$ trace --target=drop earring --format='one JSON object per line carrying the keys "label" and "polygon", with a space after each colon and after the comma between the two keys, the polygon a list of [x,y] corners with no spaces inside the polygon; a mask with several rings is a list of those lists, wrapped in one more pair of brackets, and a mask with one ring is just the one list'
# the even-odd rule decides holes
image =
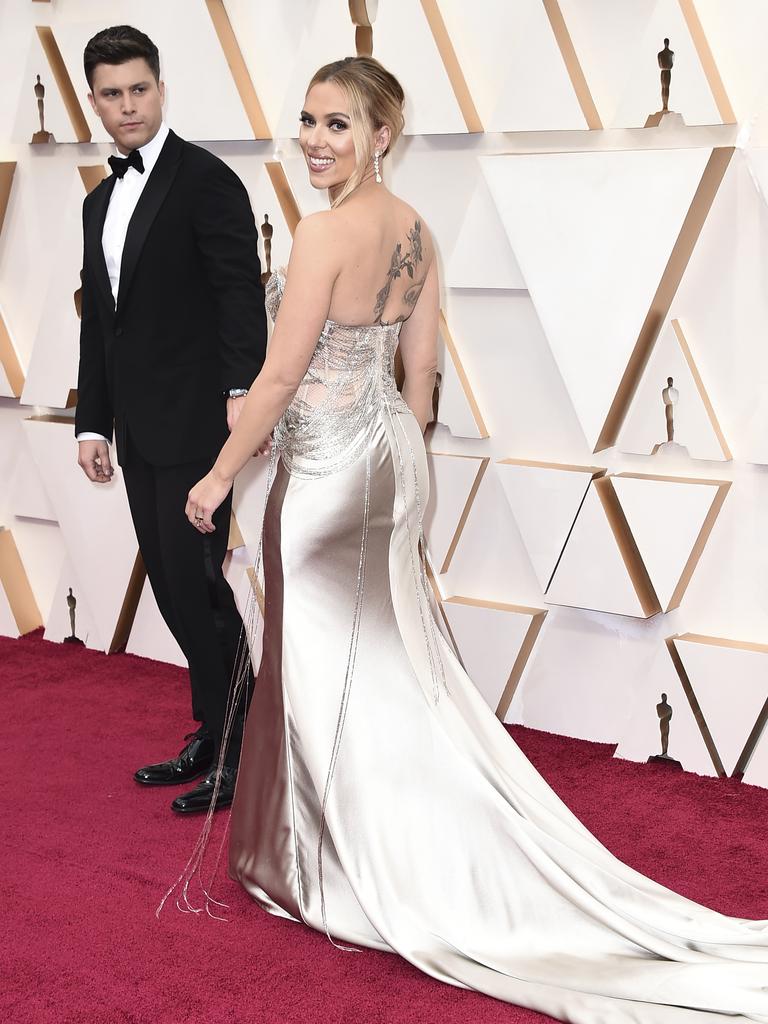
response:
{"label": "drop earring", "polygon": [[374,155],[374,165],[375,179],[377,183],[382,183],[382,177],[380,171],[380,152],[377,150],[375,150]]}

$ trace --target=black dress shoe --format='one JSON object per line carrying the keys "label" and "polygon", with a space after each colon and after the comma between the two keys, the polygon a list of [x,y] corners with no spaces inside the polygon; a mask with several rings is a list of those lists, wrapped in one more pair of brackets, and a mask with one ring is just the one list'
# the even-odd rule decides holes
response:
{"label": "black dress shoe", "polygon": [[206,732],[199,730],[184,737],[189,741],[176,758],[164,762],[141,767],[134,776],[135,781],[144,785],[172,785],[186,783],[209,771],[213,763],[214,755],[214,745],[212,737]]}
{"label": "black dress shoe", "polygon": [[[210,807],[217,775],[217,769],[213,769],[194,789],[176,798],[171,805],[172,810],[181,814],[201,812],[207,812]],[[230,806],[233,799],[237,774],[237,769],[225,766],[221,770],[221,782],[216,801],[215,810]]]}

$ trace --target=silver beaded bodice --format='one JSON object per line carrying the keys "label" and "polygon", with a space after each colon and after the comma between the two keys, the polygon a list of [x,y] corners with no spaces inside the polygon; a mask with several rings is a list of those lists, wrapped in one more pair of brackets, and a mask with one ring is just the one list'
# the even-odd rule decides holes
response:
{"label": "silver beaded bodice", "polygon": [[[360,456],[368,443],[382,406],[407,411],[397,390],[394,377],[394,359],[401,324],[348,326],[328,320],[323,327],[305,377],[274,431],[274,438],[286,468],[296,476],[325,476],[348,466]],[[276,271],[266,285],[266,307],[273,320],[277,317],[285,283],[283,271]]]}

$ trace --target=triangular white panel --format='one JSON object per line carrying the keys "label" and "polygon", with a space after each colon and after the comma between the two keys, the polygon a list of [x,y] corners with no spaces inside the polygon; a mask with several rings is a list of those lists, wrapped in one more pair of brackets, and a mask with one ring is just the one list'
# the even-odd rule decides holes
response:
{"label": "triangular white panel", "polygon": [[262,607],[263,597],[263,577],[259,580],[258,591],[254,589],[255,572],[247,548],[241,547],[230,551],[224,566],[225,577],[232,589],[238,609],[244,624],[254,671],[258,671],[261,654],[264,624]]}
{"label": "triangular white panel", "polygon": [[[757,462],[768,461],[768,423],[765,382],[768,377],[768,347],[756,343],[756,339],[768,336],[768,253],[765,242],[768,232],[768,206],[756,185],[751,164],[743,151],[736,149],[704,223],[668,315],[679,319],[692,348],[723,430],[735,457]],[[723,253],[730,253],[727,263],[723,261]]]}
{"label": "triangular white panel", "polygon": [[669,103],[670,109],[681,112],[687,124],[713,124],[722,121],[685,20],[677,0],[624,0],[620,3],[586,2],[582,0],[559,0],[563,15],[604,126],[609,127],[643,127],[648,115],[662,108],[660,74],[656,56],[663,46],[663,38],[668,37],[675,56]]}
{"label": "triangular white panel", "polygon": [[527,131],[586,128],[586,124],[542,0],[486,0],[481,4],[468,3],[464,0],[440,0],[440,9],[486,132]]}
{"label": "triangular white panel", "polygon": [[649,476],[619,474],[611,478],[613,486],[628,522],[631,531],[662,608],[669,611],[671,600],[721,486],[718,482],[657,478]]}
{"label": "triangular white panel", "polygon": [[453,288],[514,289],[524,290],[526,286],[485,180],[481,176],[464,215],[457,239],[446,269],[446,286]]}
{"label": "triangular white panel", "polygon": [[268,478],[269,457],[259,456],[251,459],[239,474],[234,487],[233,510],[252,564],[256,561],[261,536]]}
{"label": "triangular white panel", "polygon": [[[657,704],[661,703],[662,694],[666,694],[668,704],[672,709],[668,742],[668,756],[680,763],[685,770],[717,778],[717,772],[687,697],[665,645],[661,643],[657,655],[644,678],[640,680],[630,718],[614,752],[614,757],[644,763],[651,757],[662,753],[662,744]],[[668,766],[667,771],[674,772],[674,766]]]}
{"label": "triangular white panel", "polygon": [[768,36],[768,7],[763,0],[730,0],[725,4],[720,0],[695,0],[695,7],[728,98],[740,123],[744,123],[765,109],[768,80],[768,71],[765,60],[765,40]]}
{"label": "triangular white panel", "polygon": [[592,467],[572,467],[518,460],[505,460],[496,464],[498,475],[519,529],[530,560],[543,591],[547,589],[559,558],[593,477],[598,470]]}
{"label": "triangular white panel", "polygon": [[626,567],[594,485],[588,491],[545,598],[547,603],[571,606],[645,618],[645,614]]}
{"label": "triangular white panel", "polygon": [[707,643],[681,636],[674,641],[726,772],[732,774],[768,696],[768,648],[761,650],[748,649],[726,642]]}
{"label": "triangular white panel", "polygon": [[[390,0],[379,5],[374,30],[374,56],[398,78],[405,92],[405,130],[406,134],[457,133],[466,132],[467,128],[421,4],[412,0]],[[295,33],[297,58],[284,97],[284,103],[277,130],[277,137],[296,137],[298,133],[298,114],[302,108],[307,86],[314,72],[321,66],[355,52],[355,30],[349,14],[348,5],[337,0],[316,0],[303,25],[297,24]]]}
{"label": "triangular white panel", "polygon": [[184,655],[164,621],[158,607],[148,577],[144,582],[136,613],[126,647],[126,653],[140,656],[185,667],[188,665]]}
{"label": "triangular white panel", "polygon": [[76,601],[75,612],[75,634],[89,650],[106,651],[112,639],[114,628],[105,635],[100,629],[88,593],[88,589],[82,585],[79,575],[70,558],[66,558],[64,563],[45,625],[44,639],[56,643],[62,643],[71,633],[71,622],[67,600],[70,588]]}
{"label": "triangular white panel", "polygon": [[28,518],[56,522],[56,513],[46,491],[38,469],[27,448],[26,434],[20,431],[19,435],[23,448],[22,456],[17,461],[11,489],[11,507],[14,515]]}
{"label": "triangular white panel", "polygon": [[77,596],[89,610],[101,649],[107,650],[115,631],[136,559],[137,545],[121,473],[118,468],[110,484],[96,484],[89,481],[77,464],[77,446],[74,439],[73,422],[26,420],[24,424],[28,443],[64,537],[71,562],[79,582],[80,592]]}
{"label": "triangular white panel", "polygon": [[460,525],[463,513],[473,487],[482,469],[483,460],[479,458],[430,453],[427,458],[430,482],[430,496],[424,519],[424,530],[432,563],[437,573],[441,571]]}
{"label": "triangular white panel", "polygon": [[438,345],[437,366],[439,376],[439,395],[437,421],[447,426],[454,436],[463,437],[483,438],[488,436],[488,431],[473,392],[466,369],[463,365],[454,338],[450,335],[446,322],[441,318],[441,337]]}
{"label": "triangular white panel", "polygon": [[527,636],[536,610],[488,603],[457,598],[452,598],[443,602],[442,606],[462,662],[470,678],[491,708],[495,712],[503,695],[519,653]]}
{"label": "triangular white panel", "polygon": [[667,440],[665,407],[662,396],[669,377],[673,379],[673,385],[680,395],[674,409],[674,440],[685,447],[692,458],[714,461],[730,459],[730,452],[724,449],[697,380],[682,348],[672,324],[668,322],[657,340],[619,435],[618,446],[625,453],[651,455],[655,446]]}
{"label": "triangular white panel", "polygon": [[482,157],[480,162],[553,353],[590,445],[594,448],[709,157],[709,149],[560,153]]}
{"label": "triangular white panel", "polygon": [[[286,105],[286,97],[291,87],[291,82],[298,80],[295,69],[300,42],[313,15],[316,0],[291,0],[291,3],[255,3],[251,0],[225,0],[225,6],[265,116],[275,138],[297,134],[301,102],[293,109],[285,110],[286,128],[291,120],[289,132],[278,131],[278,123]],[[297,95],[294,88],[290,95]]]}
{"label": "triangular white panel", "polygon": [[85,192],[79,173],[73,168],[68,199],[61,213],[55,236],[57,263],[49,279],[22,396],[23,404],[65,409],[70,390],[77,388],[80,325],[73,297],[81,283],[80,274],[83,247],[81,210]]}

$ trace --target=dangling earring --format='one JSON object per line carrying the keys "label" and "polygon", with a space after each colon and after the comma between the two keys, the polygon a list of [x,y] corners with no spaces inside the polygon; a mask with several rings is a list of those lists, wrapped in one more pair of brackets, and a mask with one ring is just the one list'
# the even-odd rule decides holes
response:
{"label": "dangling earring", "polygon": [[375,179],[377,183],[382,183],[382,177],[380,171],[380,152],[377,150],[375,150],[374,155],[374,165]]}

